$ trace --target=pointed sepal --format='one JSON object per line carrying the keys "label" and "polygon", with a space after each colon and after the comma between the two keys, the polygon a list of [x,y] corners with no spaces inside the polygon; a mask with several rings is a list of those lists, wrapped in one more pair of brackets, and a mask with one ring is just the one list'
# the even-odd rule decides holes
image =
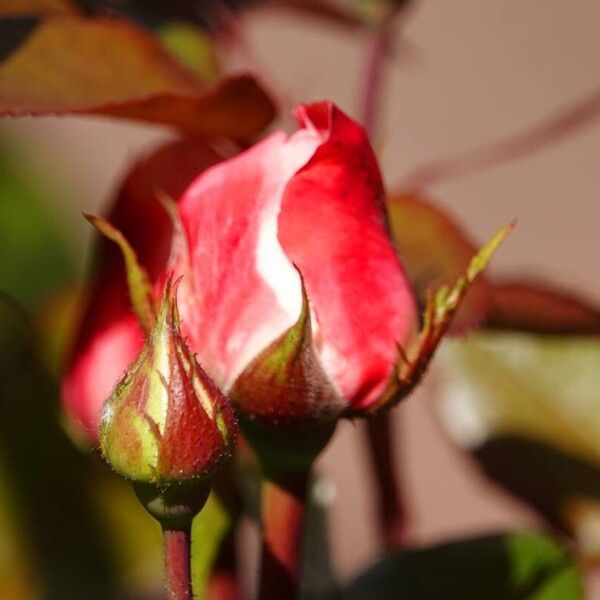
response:
{"label": "pointed sepal", "polygon": [[429,294],[423,316],[423,326],[415,348],[410,356],[400,347],[398,351],[399,357],[397,367],[394,371],[385,391],[375,404],[369,408],[369,412],[373,413],[388,409],[407,396],[421,380],[441,340],[447,332],[458,309],[472,284],[485,267],[499,246],[515,227],[516,223],[512,222],[501,229],[489,240],[471,260],[464,275],[456,281],[452,287],[446,286],[441,287],[433,294]]}
{"label": "pointed sepal", "polygon": [[155,318],[155,308],[152,293],[152,287],[147,273],[138,260],[137,254],[122,232],[105,219],[91,214],[84,214],[85,218],[103,235],[118,245],[122,253],[125,265],[129,292],[133,309],[142,328],[147,335],[152,329]]}
{"label": "pointed sepal", "polygon": [[316,354],[313,343],[309,302],[302,282],[302,304],[300,314],[295,324],[286,331],[255,357],[235,381],[229,395],[240,412],[250,419],[260,421],[267,425],[307,425],[332,420],[342,412],[345,407],[334,386],[323,369]]}

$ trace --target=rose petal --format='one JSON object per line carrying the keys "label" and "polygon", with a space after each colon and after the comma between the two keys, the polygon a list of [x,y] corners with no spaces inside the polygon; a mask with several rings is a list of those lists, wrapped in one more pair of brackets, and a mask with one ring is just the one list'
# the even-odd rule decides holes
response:
{"label": "rose petal", "polygon": [[297,117],[304,128],[317,130],[324,141],[311,160],[291,181],[286,190],[279,222],[279,235],[283,248],[303,274],[309,298],[312,302],[322,341],[321,360],[347,401],[357,407],[371,404],[385,388],[397,356],[397,342],[405,346],[414,333],[417,320],[414,302],[404,271],[388,233],[382,205],[384,195],[380,172],[364,130],[329,102],[300,108]]}
{"label": "rose petal", "polygon": [[103,329],[95,331],[93,336],[77,355],[77,359],[62,381],[61,392],[64,408],[72,423],[92,440],[97,439],[102,404],[107,399],[116,383],[121,379],[127,367],[136,357],[143,345],[143,336],[135,318],[132,314],[127,314],[111,323]]}
{"label": "rose petal", "polygon": [[180,202],[180,214],[189,240],[192,276],[190,292],[184,293],[186,281],[180,289],[178,300],[184,333],[189,336],[191,345],[199,353],[199,361],[220,386],[228,388],[243,369],[255,356],[297,319],[301,304],[300,284],[298,274],[283,252],[277,239],[277,218],[284,189],[291,178],[308,160],[321,142],[316,132],[302,131],[287,140],[285,134],[277,133],[238,156],[206,171],[187,190]]}

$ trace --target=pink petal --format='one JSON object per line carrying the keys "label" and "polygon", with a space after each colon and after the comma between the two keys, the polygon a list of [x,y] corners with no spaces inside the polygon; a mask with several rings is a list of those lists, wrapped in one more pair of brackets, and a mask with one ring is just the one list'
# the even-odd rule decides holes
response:
{"label": "pink petal", "polygon": [[389,236],[382,206],[384,192],[378,166],[363,129],[329,102],[299,108],[296,115],[302,127],[317,131],[324,141],[308,164],[296,174],[286,188],[279,220],[279,239],[286,253],[303,275],[319,328],[321,361],[347,401],[355,406],[367,406],[381,394],[387,384],[397,357],[397,344],[406,345],[415,331],[417,321],[415,303],[405,274]]}
{"label": "pink petal", "polygon": [[94,336],[77,355],[68,374],[62,379],[61,392],[64,409],[76,426],[80,427],[90,440],[97,439],[102,404],[109,396],[113,388],[123,375],[125,370],[141,350],[143,343],[143,337],[135,318],[131,313],[119,318],[102,330],[96,331]]}
{"label": "pink petal", "polygon": [[252,358],[295,321],[300,311],[301,299],[299,277],[282,250],[277,239],[277,218],[284,189],[297,170],[307,162],[321,142],[317,132],[303,131],[287,140],[285,134],[277,133],[243,153],[204,172],[190,187],[180,201],[180,212],[189,243],[192,277],[184,280],[178,295],[183,330],[203,366],[220,387],[227,389]]}

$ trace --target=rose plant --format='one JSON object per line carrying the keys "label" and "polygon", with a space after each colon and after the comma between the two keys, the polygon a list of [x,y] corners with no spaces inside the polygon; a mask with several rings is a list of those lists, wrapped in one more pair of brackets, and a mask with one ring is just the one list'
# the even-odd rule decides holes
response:
{"label": "rose plant", "polygon": [[[267,479],[263,493],[264,538],[262,596],[295,592],[304,499],[311,463],[328,441],[339,417],[374,414],[394,404],[416,384],[466,291],[508,229],[501,231],[468,268],[466,276],[451,291],[445,288],[428,304],[422,333],[418,337],[418,312],[405,272],[389,232],[383,205],[384,191],[376,159],[363,129],[329,101],[301,107],[295,112],[301,129],[291,136],[276,132],[241,154],[203,170],[181,195],[176,210],[170,257],[155,271],[153,295],[159,294],[166,277],[178,277],[178,299],[182,332],[202,365],[220,389],[229,394],[237,408],[245,434],[262,461]],[[104,320],[96,331],[86,326],[63,382],[63,400],[70,418],[93,436],[103,398],[140,349],[143,339],[144,301],[136,302],[136,281],[137,258],[122,233],[108,233],[123,248],[129,272],[129,285],[139,319],[126,310],[117,311],[109,323]],[[268,512],[281,511],[283,505],[294,530],[281,540],[281,528]],[[269,567],[273,559],[287,570],[283,578]],[[142,212],[132,222],[133,227],[145,227]],[[125,280],[121,280],[120,294],[126,294]]]}
{"label": "rose plant", "polygon": [[[214,476],[214,497],[232,494],[229,517],[233,523],[242,509],[239,479],[251,480],[259,463],[263,480],[258,512],[245,495],[247,513],[259,514],[263,541],[258,598],[296,598],[301,587],[301,554],[309,483],[315,459],[330,440],[340,419],[366,419],[378,481],[370,495],[380,494],[382,537],[390,550],[405,538],[399,528],[404,510],[397,497],[388,412],[419,384],[441,339],[450,331],[461,334],[476,326],[548,328],[549,314],[565,317],[557,329],[571,331],[574,322],[597,332],[597,314],[538,288],[505,286],[483,277],[466,293],[513,225],[501,229],[480,252],[458,226],[424,199],[422,190],[407,186],[388,198],[369,138],[377,128],[378,92],[391,46],[392,20],[407,3],[372,1],[359,7],[340,7],[326,0],[285,3],[348,28],[364,27],[371,32],[360,124],[327,100],[296,108],[297,131],[262,134],[274,116],[275,105],[256,79],[244,73],[220,78],[212,41],[219,39],[244,52],[248,47],[236,23],[217,1],[193,10],[176,3],[170,8],[135,2],[124,5],[35,0],[0,7],[0,116],[63,114],[101,115],[169,126],[180,134],[137,163],[124,182],[106,219],[87,215],[104,237],[96,237],[95,274],[80,297],[74,342],[64,367],[60,391],[70,434],[90,447],[99,446],[107,463],[134,485],[138,498],[164,529],[167,590],[171,598],[191,598],[191,520],[205,504]],[[496,578],[497,541],[515,550],[509,561],[534,548],[559,570],[567,555],[531,536],[508,535],[459,544],[457,551],[486,557],[485,590]],[[429,558],[408,553],[391,556],[346,591],[349,598],[384,591],[399,573],[408,594],[412,578],[421,579],[421,557],[429,579]],[[216,558],[221,573],[209,591],[210,599],[237,598],[233,535]],[[540,569],[494,590],[506,598],[537,585]],[[218,473],[231,456],[238,422],[242,433],[236,464]],[[444,567],[436,568],[434,581],[435,597],[445,597]],[[553,507],[547,512],[562,524],[572,518],[571,509]],[[577,496],[578,527],[592,511]],[[538,503],[539,491],[525,488],[524,496]],[[205,562],[215,560],[218,533]],[[468,597],[487,597],[485,591],[467,592]]]}

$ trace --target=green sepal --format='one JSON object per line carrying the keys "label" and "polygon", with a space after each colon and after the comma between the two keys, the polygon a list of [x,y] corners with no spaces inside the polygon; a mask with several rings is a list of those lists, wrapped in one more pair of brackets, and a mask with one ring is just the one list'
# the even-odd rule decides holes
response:
{"label": "green sepal", "polygon": [[147,273],[144,268],[140,265],[136,252],[121,232],[105,219],[91,214],[84,214],[85,218],[103,235],[118,245],[122,253],[125,264],[128,286],[133,309],[142,328],[147,335],[152,330],[155,320],[155,308],[152,296],[152,287]]}
{"label": "green sepal", "polygon": [[459,278],[452,287],[446,286],[441,287],[433,294],[429,294],[423,316],[423,325],[413,355],[409,356],[399,347],[399,360],[386,389],[380,398],[368,411],[373,413],[389,409],[407,396],[420,381],[426,370],[441,340],[446,333],[458,309],[472,284],[485,267],[499,246],[515,227],[515,222],[511,222],[496,233],[471,260],[463,277]]}
{"label": "green sepal", "polygon": [[322,368],[313,346],[309,304],[304,285],[302,285],[302,307],[296,323],[258,354],[238,377],[231,389],[229,395],[236,407],[247,419],[260,421],[266,425],[279,426],[283,425],[302,426],[331,420],[338,416],[345,407],[334,386]]}

